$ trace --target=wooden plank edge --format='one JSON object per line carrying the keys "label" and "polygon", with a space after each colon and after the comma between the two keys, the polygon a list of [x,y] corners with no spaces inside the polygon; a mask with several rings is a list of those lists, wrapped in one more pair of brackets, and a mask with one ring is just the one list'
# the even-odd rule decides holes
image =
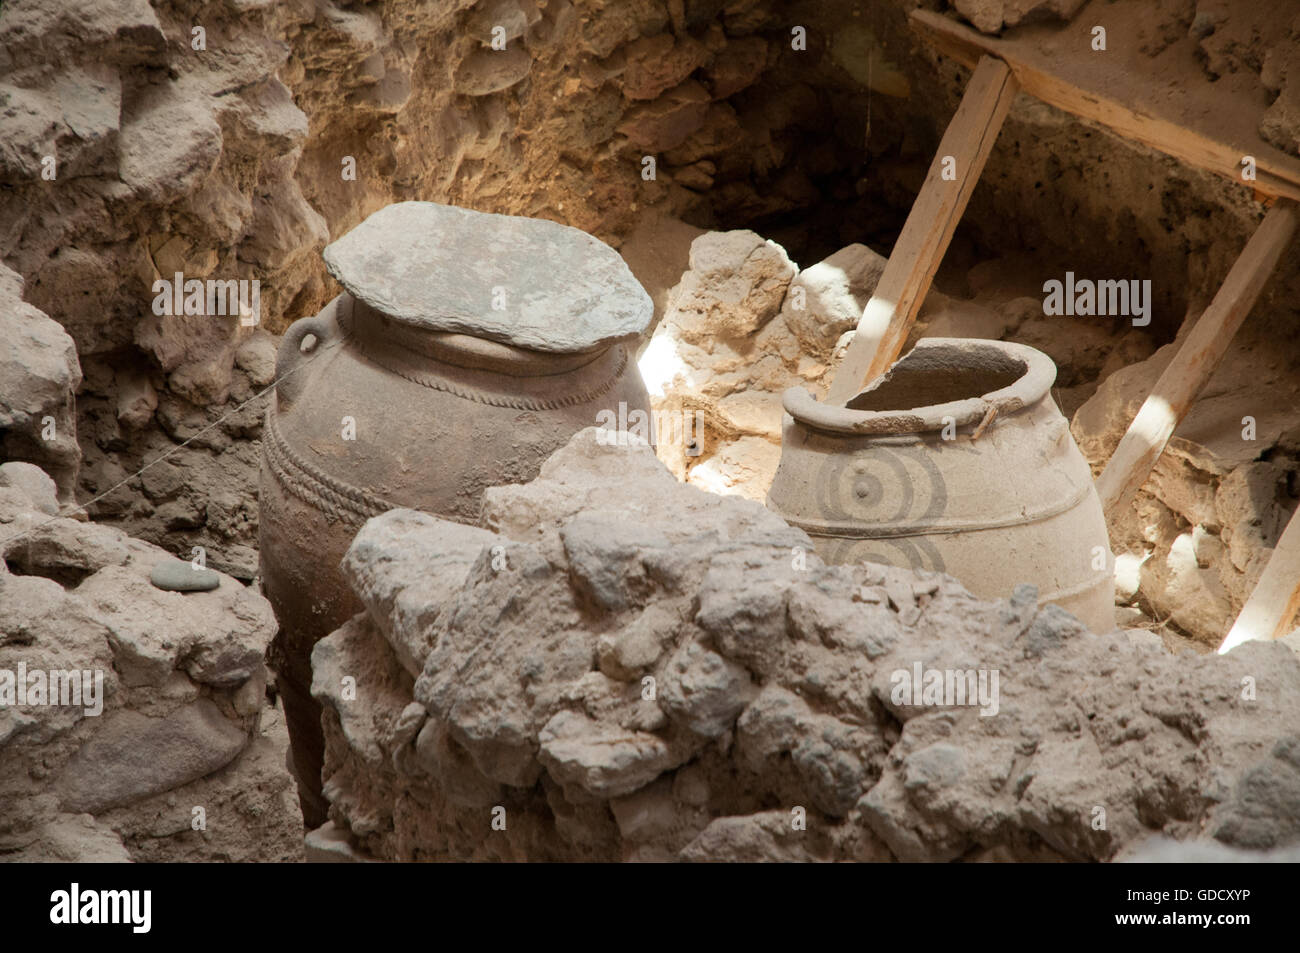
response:
{"label": "wooden plank edge", "polygon": [[1097,493],[1108,517],[1128,504],[1149,477],[1172,436],[1214,374],[1232,340],[1255,305],[1300,226],[1300,210],[1295,203],[1283,200],[1273,206],[1239,253],[1212,300],[1193,325],[1139,409],[1096,482]]}
{"label": "wooden plank edge", "polygon": [[[998,57],[984,57],[976,68],[958,106],[947,127],[899,237],[875,289],[858,322],[853,339],[833,375],[826,399],[829,404],[845,405],[895,361],[977,183],[1019,86],[1009,66]],[[943,182],[943,162],[946,154],[959,155],[968,160],[959,164],[961,178],[951,201],[939,201],[942,220],[928,218],[928,199]],[[974,151],[966,156],[963,143],[954,143],[954,135],[983,112],[988,113],[979,129]],[[911,259],[923,266],[919,273],[904,260]],[[929,228],[937,221],[938,229]]]}
{"label": "wooden plank edge", "polygon": [[1248,641],[1279,639],[1288,634],[1287,627],[1300,609],[1300,510],[1289,519],[1258,581],[1217,652],[1223,654]]}
{"label": "wooden plank edge", "polygon": [[[1273,198],[1284,197],[1300,201],[1300,160],[1291,176],[1269,157],[1256,155],[1256,180],[1246,181],[1240,178],[1240,157],[1246,155],[1230,144],[1209,139],[1200,133],[1158,117],[1146,115],[1123,103],[1071,84],[1066,80],[1049,76],[1038,68],[1007,56],[1004,43],[983,36],[969,27],[941,14],[917,9],[908,16],[913,26],[937,50],[967,67],[973,67],[981,56],[991,55],[1005,60],[1016,76],[1023,91],[1078,118],[1096,123],[1125,138],[1131,139],[1244,187]],[[1233,153],[1237,156],[1227,168],[1171,142],[1171,137],[1143,132],[1143,124],[1163,125],[1197,139],[1203,151]],[[1094,105],[1091,112],[1081,112],[1052,89],[1052,83],[1068,86],[1079,94],[1079,98]],[[1110,122],[1101,114],[1108,110],[1131,116],[1132,120],[1123,124]],[[1276,150],[1283,158],[1290,159],[1289,155]]]}

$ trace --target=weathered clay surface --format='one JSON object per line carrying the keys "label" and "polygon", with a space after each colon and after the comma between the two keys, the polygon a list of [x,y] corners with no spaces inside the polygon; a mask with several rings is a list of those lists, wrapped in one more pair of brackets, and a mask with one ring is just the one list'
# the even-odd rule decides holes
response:
{"label": "weathered clay surface", "polygon": [[1018,344],[927,337],[844,407],[812,400],[806,389],[792,388],[786,395],[782,455],[766,504],[790,523],[808,531],[824,561],[836,564],[871,562],[948,572],[982,598],[997,599],[1024,581],[1037,586],[1041,603],[1057,602],[1094,629],[1107,631],[1114,622],[1114,584],[1105,519],[1087,462],[1068,435],[1068,425],[1049,395],[1057,369],[1043,353]]}
{"label": "weathered clay surface", "polygon": [[[373,519],[361,530],[345,571],[369,591],[391,593],[316,646],[314,691],[326,707],[326,788],[333,822],[362,854],[386,859],[931,860],[1002,858],[1106,859],[1155,832],[1259,849],[1296,842],[1300,827],[1293,815],[1300,775],[1292,766],[1300,708],[1300,660],[1283,644],[1251,643],[1225,657],[1173,656],[1116,632],[1097,635],[1054,606],[1038,611],[1027,586],[994,603],[976,600],[949,577],[873,566],[823,566],[804,536],[752,501],[709,494],[677,483],[645,446],[612,446],[588,429],[550,459],[535,482],[488,491],[484,519],[494,539],[469,539],[457,525],[398,510]],[[899,696],[899,675],[917,668],[998,672],[993,706]],[[432,593],[423,611],[391,611],[415,586]],[[418,678],[398,660],[413,645],[428,646]],[[452,555],[435,567],[423,559],[445,539]]]}
{"label": "weathered clay surface", "polygon": [[[301,823],[283,762],[284,728],[278,712],[267,708],[264,654],[276,627],[267,601],[228,576],[211,592],[163,592],[149,583],[150,571],[169,554],[116,529],[48,515],[53,486],[0,485],[0,798],[0,860],[293,860],[301,854]],[[103,681],[98,698],[57,699],[58,704],[24,704],[3,696],[6,679],[15,694],[17,672],[75,671]]]}

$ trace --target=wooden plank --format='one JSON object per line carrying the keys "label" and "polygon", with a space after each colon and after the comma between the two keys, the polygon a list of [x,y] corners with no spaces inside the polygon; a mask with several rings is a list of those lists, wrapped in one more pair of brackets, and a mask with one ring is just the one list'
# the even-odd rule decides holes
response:
{"label": "wooden plank", "polygon": [[[1152,79],[1149,90],[1131,79],[1145,57],[1134,55],[1121,64],[1113,54],[1091,52],[1088,31],[1094,22],[1105,22],[1104,6],[1094,17],[1081,12],[1067,28],[1058,27],[1048,41],[1058,46],[1069,41],[1069,54],[1063,48],[1053,52],[1032,41],[1047,36],[1043,28],[1019,28],[1013,37],[988,37],[943,15],[921,9],[911,13],[912,27],[940,52],[970,67],[988,54],[1004,59],[1013,71],[1023,91],[1051,105],[1196,166],[1222,176],[1266,196],[1300,200],[1300,160],[1259,139],[1257,129],[1262,110],[1240,102],[1223,103],[1228,90],[1216,90],[1208,80],[1192,89],[1170,90]],[[1242,180],[1242,160],[1245,155],[1255,156],[1256,180]],[[1179,102],[1182,113],[1158,115],[1151,102]],[[1193,109],[1193,104],[1213,96],[1216,108]],[[1099,68],[1099,56],[1111,56],[1108,69]],[[1120,87],[1118,77],[1125,77],[1129,85]],[[1114,91],[1107,91],[1106,83],[1116,83]],[[1123,38],[1111,36],[1111,44]]]}
{"label": "wooden plank", "polygon": [[1289,521],[1272,554],[1255,588],[1218,651],[1222,654],[1247,641],[1258,639],[1267,640],[1280,638],[1288,634],[1290,624],[1300,609],[1300,510]]}
{"label": "wooden plank", "polygon": [[1300,218],[1295,203],[1281,199],[1268,213],[1234,263],[1218,292],[1187,336],[1124,435],[1095,486],[1108,516],[1127,503],[1143,484],[1171,436],[1214,371],[1294,235]]}
{"label": "wooden plank", "polygon": [[[839,368],[835,373],[827,398],[828,402],[843,405],[896,360],[984,166],[1018,87],[1006,64],[990,56],[979,61],[958,108],[943,137],[929,171]],[[943,178],[947,168],[956,178]]]}

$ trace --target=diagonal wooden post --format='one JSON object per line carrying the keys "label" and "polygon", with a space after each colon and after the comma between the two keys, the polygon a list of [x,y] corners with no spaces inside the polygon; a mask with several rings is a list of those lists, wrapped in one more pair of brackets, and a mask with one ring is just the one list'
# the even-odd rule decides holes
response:
{"label": "diagonal wooden post", "polygon": [[938,151],[875,290],[862,315],[853,338],[828,390],[827,402],[842,405],[858,394],[867,383],[882,374],[898,358],[908,333],[977,182],[1019,86],[1007,65],[997,58],[985,55],[978,63],[958,109],[942,138]]}
{"label": "diagonal wooden post", "polygon": [[1213,373],[1295,233],[1298,219],[1296,203],[1284,199],[1276,202],[1236,260],[1216,295],[1194,326],[1135,417],[1095,485],[1108,517],[1127,503],[1146,480],[1170,438]]}
{"label": "diagonal wooden post", "polygon": [[1267,640],[1280,638],[1287,634],[1286,628],[1300,609],[1300,510],[1290,520],[1272,553],[1257,584],[1218,651],[1221,655],[1247,641],[1256,639]]}

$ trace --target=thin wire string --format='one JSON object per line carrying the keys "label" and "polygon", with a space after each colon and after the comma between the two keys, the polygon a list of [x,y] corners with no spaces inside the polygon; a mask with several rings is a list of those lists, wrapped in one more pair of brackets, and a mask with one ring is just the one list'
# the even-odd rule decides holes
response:
{"label": "thin wire string", "polygon": [[[150,468],[171,456],[256,401],[270,393],[280,383],[307,366],[307,362],[297,362],[294,367],[282,376],[272,381],[267,387],[170,449],[87,502],[78,505],[83,509],[87,509],[99,501],[140,476]],[[0,539],[0,548],[7,548],[8,544],[34,532],[56,520],[64,518],[63,514],[56,514],[14,535]],[[339,339],[324,346],[319,345],[312,349],[312,357],[342,345],[347,339],[347,335],[342,335]]]}

